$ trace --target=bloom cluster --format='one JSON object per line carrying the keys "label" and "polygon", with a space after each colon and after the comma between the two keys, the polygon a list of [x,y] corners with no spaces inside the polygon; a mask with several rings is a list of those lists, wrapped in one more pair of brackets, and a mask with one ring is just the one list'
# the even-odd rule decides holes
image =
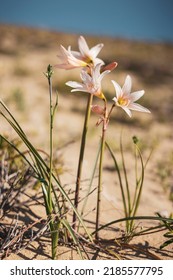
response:
{"label": "bloom cluster", "polygon": [[[108,114],[106,104],[106,97],[102,91],[102,87],[101,85],[102,79],[114,69],[116,68],[117,64],[115,61],[107,65],[105,65],[104,61],[96,57],[103,47],[103,44],[99,44],[95,46],[90,49],[86,41],[83,36],[79,36],[78,43],[79,51],[72,51],[70,46],[66,50],[62,45],[60,49],[61,53],[59,57],[61,61],[61,64],[57,64],[56,67],[64,69],[72,69],[82,67],[80,75],[81,79],[81,82],[69,81],[65,84],[73,88],[72,89],[71,92],[79,91],[83,92],[87,92],[94,96],[102,99],[105,103],[104,108],[98,105],[92,105],[92,111],[100,115],[102,120],[104,120],[107,125],[112,108]],[[132,81],[130,76],[128,75],[125,80],[123,87],[121,87],[115,80],[111,80],[115,90],[115,97],[111,100],[113,100],[113,108],[116,106],[120,107],[131,117],[132,115],[131,110],[133,110],[148,113],[151,111],[135,102],[145,94],[144,90],[137,91],[131,93]]]}

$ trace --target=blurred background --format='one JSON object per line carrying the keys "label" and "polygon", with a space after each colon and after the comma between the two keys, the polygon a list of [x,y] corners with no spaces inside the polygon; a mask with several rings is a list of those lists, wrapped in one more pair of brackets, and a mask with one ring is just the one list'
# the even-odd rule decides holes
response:
{"label": "blurred background", "polygon": [[65,32],[95,35],[103,35],[131,39],[155,41],[162,41],[173,42],[173,36],[172,28],[173,24],[173,0],[152,0],[148,1],[136,0],[90,0],[86,1],[76,0],[71,1],[53,0],[48,1],[44,0],[34,0],[26,1],[20,0],[7,1],[0,0],[0,22],[21,25],[44,28]]}

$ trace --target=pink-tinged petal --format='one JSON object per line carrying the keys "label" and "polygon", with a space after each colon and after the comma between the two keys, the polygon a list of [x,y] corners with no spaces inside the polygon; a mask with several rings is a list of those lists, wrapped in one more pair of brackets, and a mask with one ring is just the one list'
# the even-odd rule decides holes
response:
{"label": "pink-tinged petal", "polygon": [[69,69],[74,69],[74,66],[69,64],[57,64],[53,66],[56,67],[60,69],[71,70]]}
{"label": "pink-tinged petal", "polygon": [[131,103],[131,105],[130,103],[128,107],[131,111],[132,110],[143,112],[150,113],[150,111],[146,108],[139,104],[135,103]]}
{"label": "pink-tinged petal", "polygon": [[[72,69],[78,67],[83,67],[87,65],[84,61],[77,58],[72,54],[71,50],[71,46],[68,47],[68,50],[66,50],[61,44],[60,49],[61,55],[59,55],[59,57],[62,61],[62,62],[58,67],[58,63],[56,66],[57,67],[65,69]],[[74,52],[77,57],[80,57],[80,53],[76,52]]]}
{"label": "pink-tinged petal", "polygon": [[125,107],[121,107],[128,115],[131,119],[132,115],[132,114],[129,108]]}
{"label": "pink-tinged petal", "polygon": [[141,98],[143,96],[145,92],[144,90],[140,90],[142,91],[137,91],[130,94],[130,98],[132,102],[134,102]]}
{"label": "pink-tinged petal", "polygon": [[71,54],[71,46],[68,47],[68,50],[66,50],[61,44],[60,49],[61,56],[58,56],[63,60],[68,61],[68,58]]}
{"label": "pink-tinged petal", "polygon": [[93,62],[95,67],[98,63],[99,64],[104,65],[105,64],[104,61],[98,58],[94,58],[94,61]]}
{"label": "pink-tinged petal", "polygon": [[90,75],[84,70],[81,70],[80,76],[82,80],[85,84],[89,84],[88,83],[90,84],[92,79]]}
{"label": "pink-tinged petal", "polygon": [[112,71],[108,70],[105,70],[107,71],[102,72],[99,78],[100,82],[101,82],[101,81],[104,77],[105,76]]}
{"label": "pink-tinged petal", "polygon": [[90,49],[90,54],[93,58],[97,58],[96,57],[103,47],[105,45],[101,43],[102,44],[99,44],[95,46]]}
{"label": "pink-tinged petal", "polygon": [[93,70],[92,71],[92,77],[94,82],[97,82],[100,76],[100,74],[101,64],[97,64]]}
{"label": "pink-tinged petal", "polygon": [[87,63],[74,57],[75,56],[71,55],[68,57],[68,63],[76,67],[83,67],[87,65]]}
{"label": "pink-tinged petal", "polygon": [[94,69],[94,72],[96,76],[99,76],[100,74],[101,64],[97,64]]}
{"label": "pink-tinged petal", "polygon": [[125,94],[130,94],[132,85],[132,83],[131,78],[128,74],[125,80],[125,82],[122,88],[122,92]]}
{"label": "pink-tinged petal", "polygon": [[112,81],[112,82],[114,86],[116,92],[116,96],[118,100],[120,97],[121,97],[123,93],[121,88],[119,84],[113,80]]}
{"label": "pink-tinged petal", "polygon": [[80,36],[78,40],[78,44],[80,52],[83,56],[88,56],[89,54],[89,48],[86,42],[86,41],[83,36]]}
{"label": "pink-tinged petal", "polygon": [[71,51],[71,54],[76,58],[80,60],[84,59],[83,58],[80,52],[75,51]]}
{"label": "pink-tinged petal", "polygon": [[67,82],[65,83],[66,85],[71,87],[74,88],[83,88],[83,84],[78,82],[72,81]]}
{"label": "pink-tinged petal", "polygon": [[[60,50],[61,54],[65,55],[65,56],[69,54],[68,51],[69,50],[66,50],[61,44],[60,46]],[[70,45],[68,48],[70,49]]]}

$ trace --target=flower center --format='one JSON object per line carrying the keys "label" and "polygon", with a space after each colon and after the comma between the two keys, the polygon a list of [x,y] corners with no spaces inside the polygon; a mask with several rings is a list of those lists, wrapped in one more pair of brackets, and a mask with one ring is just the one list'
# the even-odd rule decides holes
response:
{"label": "flower center", "polygon": [[129,102],[129,100],[123,97],[120,97],[118,100],[118,104],[121,106],[127,106]]}
{"label": "flower center", "polygon": [[93,64],[93,60],[89,57],[85,57],[85,61],[88,65],[92,66]]}
{"label": "flower center", "polygon": [[87,84],[87,87],[89,91],[91,91],[95,90],[95,88],[93,84],[93,82],[92,84],[91,82]]}

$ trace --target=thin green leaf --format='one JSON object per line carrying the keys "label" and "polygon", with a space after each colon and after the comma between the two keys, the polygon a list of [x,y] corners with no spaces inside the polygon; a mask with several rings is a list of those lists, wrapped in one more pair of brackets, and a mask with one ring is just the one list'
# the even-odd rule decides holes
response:
{"label": "thin green leaf", "polygon": [[135,216],[138,208],[141,196],[142,190],[144,179],[144,165],[142,155],[138,146],[136,145],[140,160],[141,164],[141,174],[140,178],[138,182],[139,186],[137,185],[136,187],[139,189],[136,200],[134,203],[134,209],[132,211],[132,216]]}
{"label": "thin green leaf", "polygon": [[[112,225],[115,224],[128,221],[133,220],[149,220],[162,221],[166,221],[172,223],[173,223],[173,219],[169,218],[158,217],[154,216],[135,216],[133,217],[128,217],[115,220],[110,222],[106,224],[105,224],[98,229],[99,231]],[[94,232],[92,232],[92,235],[96,233]]]}
{"label": "thin green leaf", "polygon": [[162,249],[169,245],[173,243],[173,237],[172,239],[165,241],[160,247],[160,249]]}
{"label": "thin green leaf", "polygon": [[89,186],[84,200],[83,206],[81,212],[82,217],[88,200],[91,189],[95,174],[96,170],[99,157],[101,149],[101,143],[99,143],[99,147],[97,152],[96,157],[93,168],[92,169],[92,174],[91,174]]}
{"label": "thin green leaf", "polygon": [[67,229],[71,236],[73,240],[75,245],[76,245],[76,248],[81,258],[82,259],[83,259],[82,252],[80,249],[80,244],[74,233],[73,229],[72,228],[68,222],[67,220],[63,219],[61,220],[61,224],[63,224]]}
{"label": "thin green leaf", "polygon": [[126,169],[124,157],[124,155],[122,141],[122,135],[121,133],[120,142],[120,147],[122,162],[123,169],[126,185],[127,198],[128,204],[128,214],[130,217],[131,213],[131,200],[129,186],[127,174]]}
{"label": "thin green leaf", "polygon": [[109,144],[106,141],[106,146],[108,149],[113,160],[115,167],[115,169],[117,172],[120,186],[122,198],[123,199],[123,203],[125,215],[126,217],[128,216],[127,209],[126,201],[125,196],[123,185],[122,181],[121,176],[120,170],[116,159],[112,150]]}

